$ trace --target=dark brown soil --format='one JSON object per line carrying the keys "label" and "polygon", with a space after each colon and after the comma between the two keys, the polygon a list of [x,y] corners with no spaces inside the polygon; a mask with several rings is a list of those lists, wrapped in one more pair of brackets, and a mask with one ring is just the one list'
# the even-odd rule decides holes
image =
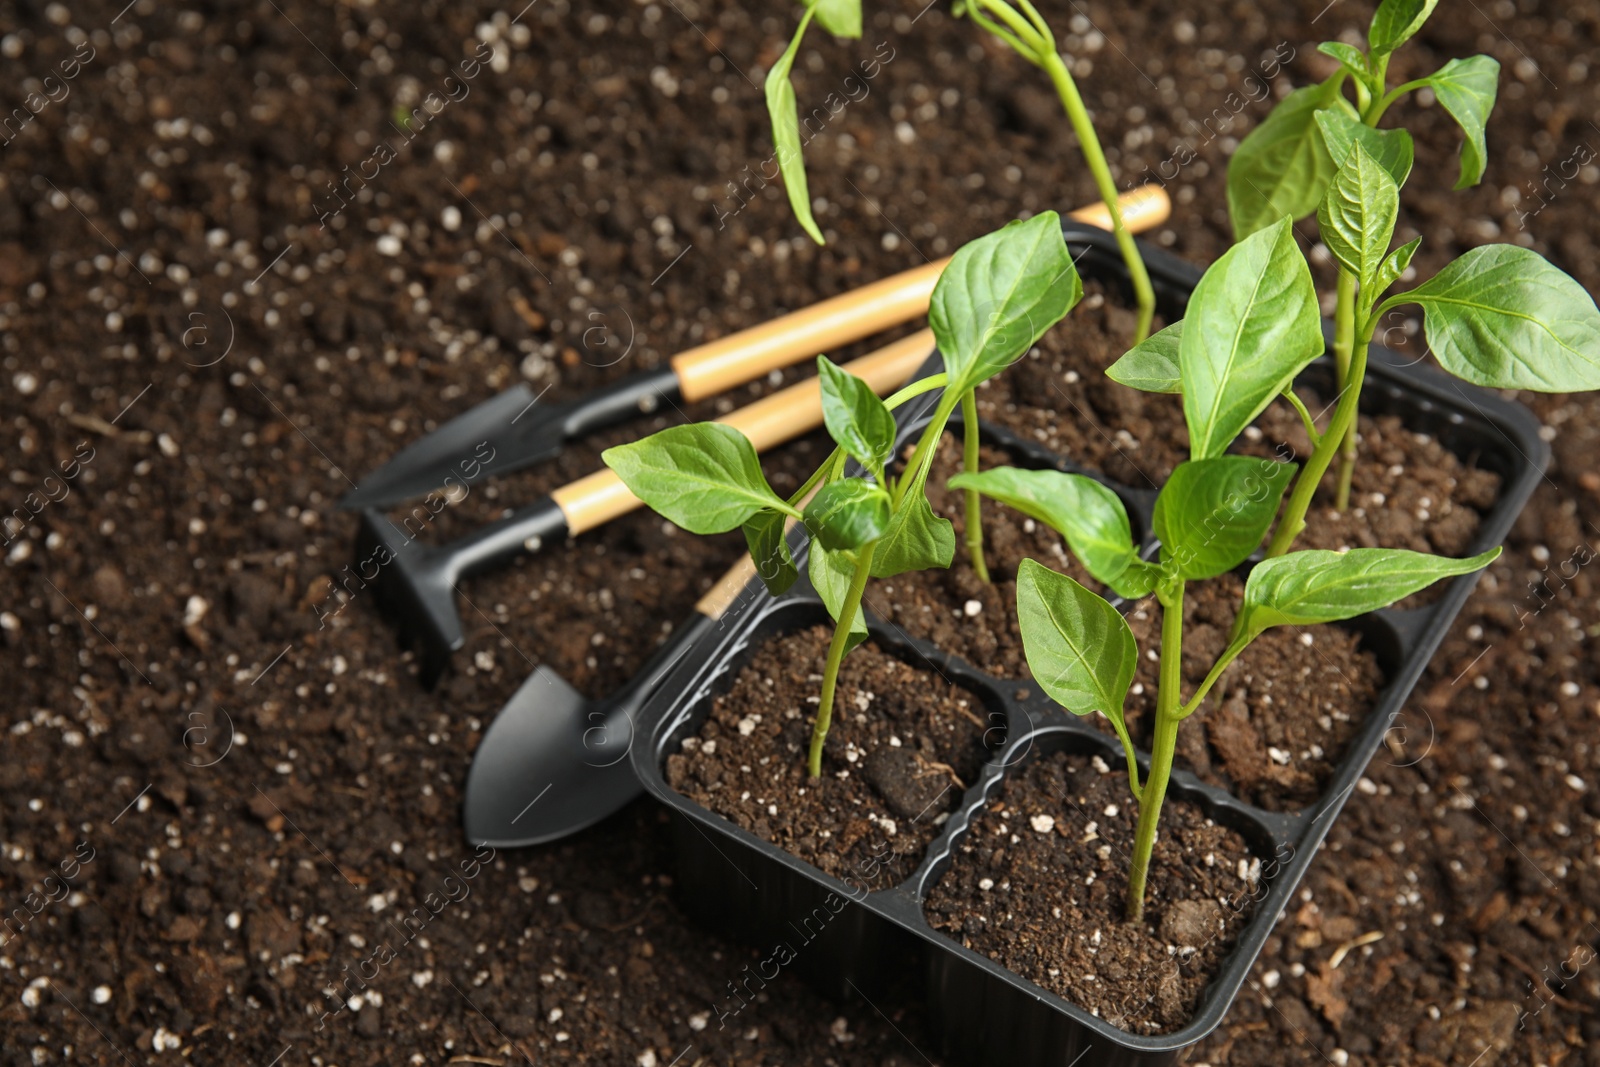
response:
{"label": "dark brown soil", "polygon": [[845,657],[836,689],[834,718],[825,744],[821,777],[809,778],[806,761],[832,629],[818,626],[764,644],[738,675],[731,688],[714,699],[710,713],[695,736],[684,739],[681,753],[668,756],[666,770],[669,785],[689,798],[859,889],[885,889],[907,878],[983,764],[988,713],[978,698],[927,670],[912,667],[868,642]]}
{"label": "dark brown soil", "polygon": [[[865,599],[870,610],[908,634],[924,639],[1000,679],[1030,679],[1016,618],[1016,572],[1023,558],[1036,559],[1099,592],[1105,592],[1066,550],[1065,542],[1053,530],[989,499],[981,501],[988,583],[979,580],[965,545],[965,494],[946,488],[946,481],[962,469],[961,441],[948,434],[943,439],[928,482],[928,496],[936,513],[952,521],[958,548],[951,568],[910,573],[870,584]],[[1005,452],[987,446],[980,450],[982,470],[1014,463]]]}
{"label": "dark brown soil", "polygon": [[[456,657],[459,670],[446,678],[439,691],[456,698],[475,687],[480,658],[504,658],[518,671],[549,663],[583,694],[600,699],[627,681],[688,614],[689,606],[747,550],[739,532],[704,538],[687,533],[645,508],[579,538],[549,545],[504,570],[462,582],[460,606],[468,644]],[[429,530],[426,538],[437,543],[496,517],[508,498],[522,504],[601,466],[600,451],[670,422],[663,418],[649,426],[614,430],[571,447],[551,463],[515,476],[514,490],[499,489],[492,501],[475,493],[438,517],[439,533]],[[765,472],[776,491],[787,495],[795,491],[832,450],[824,435],[814,434],[781,447],[764,459]],[[712,417],[712,403],[687,409],[689,417]]]}
{"label": "dark brown soil", "polygon": [[[1335,511],[1337,462],[1319,487],[1307,516],[1307,526],[1296,543],[1297,548],[1337,549],[1365,547],[1387,547],[1459,557],[1468,551],[1483,515],[1499,495],[1500,477],[1493,472],[1470,465],[1432,436],[1408,431],[1395,416],[1361,418],[1358,459],[1353,470],[1350,508],[1344,512]],[[1307,457],[1311,448],[1300,418],[1286,404],[1273,404],[1260,419],[1261,436],[1249,432],[1239,449],[1250,454]],[[1326,402],[1310,389],[1301,389],[1300,396],[1314,414],[1323,410]],[[1279,451],[1280,443],[1289,445],[1293,453]]]}
{"label": "dark brown soil", "polygon": [[1135,326],[1134,316],[1100,282],[1086,283],[1084,299],[1063,322],[1049,332],[1023,359],[978,390],[979,415],[1084,467],[1101,471],[1121,483],[1140,488],[1157,488],[1187,456],[1187,436],[1180,397],[1134,390],[1108,379],[1103,372],[1127,351]]}
{"label": "dark brown soil", "polygon": [[[1318,799],[1350,740],[1372,708],[1384,680],[1374,655],[1360,647],[1359,635],[1334,625],[1274,628],[1255,640],[1226,671],[1200,709],[1185,720],[1178,737],[1178,764],[1256,805],[1275,811],[1293,810]],[[1192,694],[1224,648],[1244,584],[1232,574],[1187,586],[1183,662],[1185,699]],[[1136,608],[1128,617],[1142,654],[1125,715],[1136,742],[1147,747],[1154,719],[1159,663],[1152,653],[1160,646],[1161,611],[1152,598]],[[1096,718],[1107,732],[1112,727]]]}
{"label": "dark brown soil", "polygon": [[1266,890],[1262,861],[1238,833],[1215,824],[1197,806],[1168,797],[1151,863],[1144,916],[1137,922],[1126,919],[1127,869],[1138,814],[1124,773],[1097,759],[1058,753],[1027,762],[976,817],[923,906],[932,925],[1043,987],[1133,1033],[1154,1034],[1181,1028],[1191,1016],[1198,998]]}
{"label": "dark brown soil", "polygon": [[[526,1062],[888,1065],[937,1061],[916,998],[836,1004],[786,975],[730,1029],[695,1026],[752,954],[688,922],[673,900],[671,852],[654,808],[640,803],[565,844],[501,854],[368,985],[382,994],[314,1029],[325,996],[471,855],[459,836],[460,784],[484,726],[528,672],[513,643],[580,680],[592,652],[546,643],[552,629],[592,636],[607,609],[575,583],[561,620],[535,635],[524,569],[467,584],[473,603],[508,606],[504,635],[479,634],[448,691],[420,692],[372,605],[359,597],[321,630],[314,608],[349,556],[355,525],[331,501],[405,442],[523,376],[553,401],[659,363],[674,351],[943,254],[1019,213],[1090,202],[1095,189],[1038,73],[937,6],[870,9],[862,43],[810,37],[797,64],[808,109],[886,43],[895,57],[806,150],[829,247],[800,236],[780,187],[754,179],[770,153],[759,82],[793,26],[784,12],[718,3],[348,6],[286,0],[234,10],[119,2],[0,6],[0,116],[46,87],[58,97],[0,147],[0,510],[11,516],[37,488],[59,497],[8,538],[0,571],[0,675],[9,685],[6,758],[0,759],[1,895],[8,916],[84,841],[95,853],[72,882],[83,895],[47,905],[5,943],[0,1018],[7,1063],[196,1061],[282,1063]],[[1287,1065],[1586,1064],[1600,1056],[1600,968],[1547,978],[1595,938],[1599,598],[1593,563],[1561,571],[1581,541],[1600,545],[1600,402],[1589,396],[1531,400],[1553,430],[1551,475],[1452,634],[1311,872],[1308,903],[1283,920],[1224,1025],[1188,1062]],[[1483,50],[1503,63],[1485,182],[1452,192],[1460,136],[1443,108],[1404,101],[1390,113],[1419,138],[1397,239],[1422,235],[1420,278],[1484,240],[1524,242],[1600,288],[1592,167],[1561,178],[1600,104],[1592,68],[1600,27],[1589,8],[1532,0],[1442,12],[1394,60],[1397,80]],[[1267,113],[1251,81],[1280,43],[1295,51],[1276,90],[1328,74],[1315,42],[1365,24],[1371,3],[1236,5],[1220,13],[1094,1],[1044,6],[1073,55],[1119,182],[1165,176],[1177,210],[1151,240],[1201,264],[1228,247],[1223,171],[1230,146]],[[627,552],[598,533],[559,558],[575,573],[590,546],[607,545],[618,634],[677,622],[739,550],[736,538],[656,564],[669,543],[640,515]],[[506,69],[485,68],[320,231],[329,182],[360,171],[394,116],[475,52],[478,24],[498,35]],[[42,478],[84,448],[94,452],[65,496]],[[96,53],[69,82],[58,77],[82,32]],[[533,498],[514,478],[493,507]],[[212,768],[231,722],[244,737]],[[617,578],[639,565],[660,589]]]}

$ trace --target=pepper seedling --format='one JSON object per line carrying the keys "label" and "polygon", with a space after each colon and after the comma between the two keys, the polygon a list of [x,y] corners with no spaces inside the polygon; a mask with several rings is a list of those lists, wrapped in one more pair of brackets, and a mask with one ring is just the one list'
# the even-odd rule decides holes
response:
{"label": "pepper seedling", "polygon": [[[1422,306],[1426,337],[1442,368],[1468,381],[1490,387],[1565,392],[1600,388],[1600,320],[1593,301],[1577,283],[1529,249],[1503,244],[1482,246],[1455,260],[1428,283],[1380,301],[1383,292],[1405,273],[1421,238],[1390,252],[1400,193],[1413,167],[1414,141],[1406,129],[1377,127],[1394,102],[1427,88],[1463,130],[1457,190],[1480,182],[1487,162],[1485,127],[1496,98],[1499,63],[1486,55],[1451,60],[1432,75],[1387,87],[1391,55],[1422,28],[1438,0],[1384,0],[1371,20],[1366,50],[1339,41],[1318,46],[1341,65],[1326,81],[1291,92],[1240,144],[1228,165],[1227,194],[1236,235],[1240,240],[1282,219],[1298,220],[1316,211],[1323,241],[1339,265],[1333,351],[1339,404],[1289,503],[1291,521],[1281,525],[1268,554],[1282,554],[1303,526],[1304,513],[1335,452],[1341,458],[1334,506],[1347,509],[1357,448],[1356,421],[1368,350],[1376,325],[1391,309],[1411,303]],[[1354,104],[1343,94],[1346,82],[1354,86]]]}
{"label": "pepper seedling", "polygon": [[1154,562],[1140,556],[1123,503],[1111,490],[1083,475],[1004,468],[957,475],[950,484],[986,494],[1057,530],[1093,578],[1124,598],[1155,595],[1162,613],[1156,710],[1148,770],[1141,784],[1137,756],[1122,713],[1139,654],[1132,631],[1113,604],[1072,579],[1029,559],[1019,569],[1017,607],[1027,661],[1035,678],[1052,698],[1075,714],[1103,713],[1111,721],[1125,751],[1130,786],[1140,808],[1129,877],[1128,918],[1141,918],[1150,861],[1175,753],[1178,724],[1200,707],[1229,665],[1262,633],[1275,626],[1336,622],[1385,607],[1445,577],[1473,572],[1494,560],[1499,548],[1462,560],[1392,549],[1292,552],[1259,562],[1248,576],[1229,642],[1188,700],[1183,699],[1181,671],[1186,583],[1212,579],[1242,566],[1271,528],[1295,468],[1290,463],[1225,453],[1236,438],[1319,352],[1322,345],[1314,288],[1285,219],[1241,241],[1208,270],[1191,297],[1185,329],[1170,326],[1132,353],[1126,375],[1183,394],[1192,457],[1177,467],[1158,495],[1152,520],[1161,551]]}
{"label": "pepper seedling", "polygon": [[[1134,344],[1146,339],[1156,306],[1153,288],[1135,241],[1123,221],[1116,184],[1096,132],[1067,63],[1058,50],[1053,32],[1030,0],[954,0],[953,15],[966,16],[1047,74],[1056,90],[1106,208],[1134,291],[1138,316]],[[852,39],[861,37],[862,15],[860,0],[804,0],[805,11],[790,44],[766,76],[764,91],[772,127],[776,158],[795,217],[818,245],[826,243],[813,215],[802,151],[797,103],[790,75],[798,50],[812,19],[836,37]],[[981,556],[975,562],[982,572]]]}
{"label": "pepper seedling", "polygon": [[[634,443],[606,450],[601,457],[635,495],[667,519],[692,532],[706,535],[742,528],[762,581],[773,596],[788,591],[799,575],[784,529],[788,520],[799,520],[809,538],[808,577],[835,622],[807,759],[810,775],[818,777],[842,658],[867,635],[861,600],[868,580],[951,564],[955,548],[952,523],[933,514],[925,489],[936,447],[955,408],[973,389],[1017,360],[1081,298],[1082,288],[1054,212],[1047,212],[964,245],[938,279],[930,306],[930,323],[944,357],[945,371],[912,383],[883,402],[866,384],[819,355],[818,365],[824,425],[837,448],[792,497],[779,497],[765,480],[752,442],[737,430],[714,422],[668,428]],[[907,464],[896,473],[889,468],[897,428],[891,411],[913,398],[943,388]],[[847,458],[861,467],[861,477],[846,477]]]}
{"label": "pepper seedling", "polygon": [[1097,134],[1067,62],[1057,48],[1053,31],[1030,0],[955,0],[954,15],[967,17],[1047,74],[1065,112],[1100,195],[1109,212],[1114,233],[1134,291],[1138,319],[1133,343],[1142,342],[1148,334],[1155,309],[1154,291],[1138,248],[1119,211],[1116,184]]}

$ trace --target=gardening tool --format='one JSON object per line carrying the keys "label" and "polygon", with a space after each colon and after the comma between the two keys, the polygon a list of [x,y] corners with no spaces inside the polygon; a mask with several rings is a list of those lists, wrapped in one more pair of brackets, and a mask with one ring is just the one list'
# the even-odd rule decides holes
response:
{"label": "gardening tool", "polygon": [[[564,443],[676,397],[695,402],[813,356],[924,315],[948,256],[678,354],[666,367],[636,375],[567,404],[542,404],[527,384],[518,385],[482,403],[404,449],[345,496],[338,506],[350,510],[388,506],[438,489],[452,477],[468,485],[485,477],[522,469],[556,454]],[[1126,192],[1118,199],[1126,227],[1139,233],[1160,224],[1170,215],[1170,201],[1162,186],[1151,184]],[[1109,212],[1101,202],[1073,211],[1071,218],[1109,229]]]}
{"label": "gardening tool", "polygon": [[540,665],[501,710],[481,740],[468,773],[463,804],[463,827],[469,843],[499,848],[524,847],[558,839],[602,820],[642,792],[629,758],[635,714],[687,651],[716,626],[755,573],[755,565],[747,553],[697,602],[694,613],[627,684],[602,700],[588,700],[550,668]]}
{"label": "gardening tool", "polygon": [[[399,524],[377,510],[364,509],[357,541],[355,567],[363,582],[372,584],[378,601],[395,617],[403,638],[417,645],[420,679],[431,689],[447,664],[450,653],[464,644],[464,634],[457,610],[455,584],[464,577],[481,572],[525,552],[536,552],[546,543],[585,532],[637,508],[641,503],[610,468],[603,468],[452,543],[428,548],[415,540],[425,521],[412,533],[410,515]],[[760,452],[822,425],[820,379],[809,378],[772,394],[717,421],[742,431]],[[935,347],[932,330],[924,329],[843,366],[882,395],[906,381]]]}

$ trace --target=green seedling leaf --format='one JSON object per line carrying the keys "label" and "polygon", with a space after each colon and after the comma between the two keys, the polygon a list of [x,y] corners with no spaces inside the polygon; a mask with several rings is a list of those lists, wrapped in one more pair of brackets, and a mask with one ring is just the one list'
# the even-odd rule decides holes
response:
{"label": "green seedling leaf", "polygon": [[787,516],[777,511],[762,510],[743,523],[742,530],[758,575],[772,596],[781,595],[793,585],[799,574],[785,537]]}
{"label": "green seedling leaf", "polygon": [[1067,576],[1055,572],[1028,558],[1020,564],[1017,581],[1018,622],[1030,671],[1047,694],[1068,711],[1080,716],[1099,711],[1111,721],[1132,761],[1132,744],[1123,717],[1124,703],[1135,672],[1138,652],[1134,636],[1122,615],[1106,601]]}
{"label": "green seedling leaf", "polygon": [[856,550],[880,538],[889,525],[891,509],[889,494],[880,487],[860,478],[845,478],[833,482],[822,488],[804,509],[804,520],[809,532],[827,548],[833,550]]}
{"label": "green seedling leaf", "polygon": [[1476,185],[1481,180],[1486,164],[1486,148],[1485,127],[1496,98],[1500,64],[1494,59],[1484,54],[1463,59],[1453,59],[1426,80],[1440,103],[1455,119],[1465,137],[1460,153],[1460,174],[1454,188],[1460,189]]}
{"label": "green seedling leaf", "polygon": [[1358,279],[1363,293],[1372,294],[1376,275],[1389,248],[1398,212],[1399,190],[1393,179],[1358,142],[1331,184],[1318,214],[1322,239],[1335,259]]}
{"label": "green seedling leaf", "polygon": [[862,36],[862,9],[860,0],[806,0],[807,6],[815,10],[818,23],[831,34],[837,37],[854,39]]}
{"label": "green seedling leaf", "polygon": [[882,484],[885,464],[892,450],[896,428],[893,416],[867,383],[839,367],[825,357],[819,355],[818,364],[824,420],[829,436]]}
{"label": "green seedling leaf", "polygon": [[1143,391],[1174,394],[1182,392],[1180,364],[1180,344],[1183,324],[1180,320],[1152,335],[1119,358],[1106,372],[1107,376],[1120,383]]}
{"label": "green seedling leaf", "polygon": [[1132,539],[1130,523],[1123,502],[1108,488],[1088,477],[1051,470],[1026,470],[1004,466],[979,472],[964,472],[950,479],[948,486],[953,489],[973,489],[1049,526],[1063,537],[1091,575],[1124,597],[1147,596],[1159,577],[1159,569],[1140,559]]}
{"label": "green seedling leaf", "polygon": [[1574,280],[1529,249],[1495,243],[1470,250],[1418,288],[1391,297],[1384,306],[1415,302],[1423,307],[1426,338],[1439,363],[1452,374],[1475,384],[1497,388],[1519,388],[1547,392],[1573,392],[1600,388],[1600,314],[1591,296]]}
{"label": "green seedling leaf", "polygon": [[1338,169],[1347,164],[1354,148],[1359,145],[1391,176],[1397,186],[1404,186],[1414,163],[1414,144],[1411,134],[1403,129],[1377,129],[1342,111],[1332,109],[1317,113],[1316,119],[1331,158]]}
{"label": "green seedling leaf", "polygon": [[1294,239],[1287,216],[1239,242],[1207,270],[1191,296],[1179,341],[1179,351],[1184,408],[1191,438],[1191,455],[1198,460],[1221,455],[1238,435],[1324,348],[1318,304],[1308,266]]}
{"label": "green seedling leaf", "polygon": [[886,578],[909,572],[930,569],[947,569],[952,563],[955,547],[955,536],[950,521],[934,514],[920,485],[907,491],[901,505],[894,513],[874,555],[871,573],[873,577]]}
{"label": "green seedling leaf", "polygon": [[1347,619],[1386,607],[1442,579],[1480,570],[1500,555],[1498,547],[1468,559],[1456,559],[1397,549],[1363,548],[1340,552],[1313,550],[1293,552],[1261,562],[1252,570],[1247,581],[1238,627],[1239,631],[1252,637],[1271,627],[1281,625],[1307,625]]}
{"label": "green seedling leaf", "polygon": [[931,299],[929,320],[944,358],[950,393],[961,394],[1006,368],[1023,354],[1082,298],[1081,282],[1063,238],[1059,216],[1051,210],[1023,222],[1015,222],[961,247],[941,274]]}
{"label": "green seedling leaf", "polygon": [[[848,551],[835,551],[814,540],[810,547],[808,570],[809,579],[832,618],[837,623],[847,597],[856,566],[855,553]],[[849,623],[846,653],[868,637],[863,608],[858,605]]]}
{"label": "green seedling leaf", "polygon": [[797,100],[790,78],[794,61],[808,25],[816,9],[808,8],[789,46],[769,71],[765,81],[765,95],[772,127],[776,157],[793,213],[802,226],[817,244],[825,244],[824,238],[813,216],[800,139]]}
{"label": "green seedling leaf", "polygon": [[1162,564],[1179,578],[1190,580],[1213,578],[1238,566],[1258,547],[1277,513],[1282,494],[1296,469],[1294,465],[1255,457],[1227,456],[1186,462],[1176,468],[1158,496],[1153,515],[1154,528],[1162,546]]}
{"label": "green seedling leaf", "polygon": [[1371,76],[1366,54],[1356,47],[1342,42],[1323,42],[1318,47],[1318,51],[1337,60],[1345,70],[1363,82],[1370,80]]}
{"label": "green seedling leaf", "polygon": [[1380,294],[1387,289],[1404,274],[1421,242],[1419,237],[1390,252],[1381,263],[1373,281],[1373,295]]}
{"label": "green seedling leaf", "polygon": [[1354,109],[1340,93],[1339,75],[1327,81],[1296,90],[1278,104],[1263,123],[1243,139],[1229,163],[1227,175],[1227,199],[1236,237],[1239,241],[1283,218],[1300,219],[1315,211],[1336,169],[1315,119],[1316,113],[1332,108],[1354,115]]}
{"label": "green seedling leaf", "polygon": [[1369,46],[1373,57],[1388,56],[1413,36],[1430,17],[1439,0],[1384,0],[1375,14],[1369,29]]}
{"label": "green seedling leaf", "polygon": [[741,432],[724,424],[707,422],[671,427],[636,442],[604,450],[602,460],[617,473],[629,490],[668,520],[695,534],[721,533],[737,528],[763,509],[787,510],[788,505],[771,490],[763,475],[755,449]]}

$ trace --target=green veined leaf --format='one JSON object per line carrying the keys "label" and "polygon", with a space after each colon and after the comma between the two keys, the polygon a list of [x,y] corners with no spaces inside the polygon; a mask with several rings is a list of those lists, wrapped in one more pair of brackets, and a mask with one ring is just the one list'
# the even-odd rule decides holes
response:
{"label": "green veined leaf", "polygon": [[1322,239],[1335,259],[1347,270],[1358,278],[1362,292],[1371,295],[1375,278],[1391,242],[1398,211],[1399,190],[1390,174],[1357,143],[1331,184],[1318,214]]}
{"label": "green veined leaf", "polygon": [[788,591],[799,575],[785,536],[787,516],[777,511],[762,510],[743,523],[742,530],[758,575],[770,593],[776,596]]}
{"label": "green veined leaf", "polygon": [[1067,576],[1055,572],[1028,558],[1020,564],[1017,581],[1018,620],[1027,661],[1034,678],[1049,696],[1068,711],[1080,716],[1099,711],[1111,721],[1132,761],[1133,748],[1124,720],[1124,703],[1135,672],[1138,652],[1136,642],[1126,620],[1106,601]]}
{"label": "green veined leaf", "polygon": [[1184,323],[1180,320],[1153,334],[1127,352],[1106,370],[1107,376],[1120,383],[1143,391],[1174,394],[1182,392],[1180,364],[1180,342]]}
{"label": "green veined leaf", "polygon": [[813,215],[800,138],[797,101],[790,77],[795,58],[815,9],[808,7],[789,46],[769,71],[765,81],[765,95],[772,127],[776,157],[793,212],[802,226],[818,245],[826,243]]}
{"label": "green veined leaf", "polygon": [[929,321],[944,357],[950,393],[963,393],[1002,370],[1028,351],[1043,333],[1060,320],[1082,297],[1081,283],[1064,240],[1058,214],[1048,210],[1024,222],[1015,222],[961,247],[940,276],[931,299]]}
{"label": "green veined leaf", "polygon": [[1485,54],[1461,59],[1453,59],[1426,80],[1442,106],[1453,116],[1463,132],[1464,139],[1460,154],[1460,174],[1454,188],[1460,189],[1476,185],[1481,180],[1486,164],[1486,145],[1485,128],[1496,98],[1500,64]]}
{"label": "green veined leaf", "polygon": [[854,39],[862,36],[862,9],[860,0],[806,0],[807,6],[815,10],[818,23],[831,34],[837,37]]}
{"label": "green veined leaf", "polygon": [[950,479],[949,488],[975,490],[1051,527],[1067,541],[1069,547],[1095,578],[1126,598],[1148,595],[1159,575],[1159,570],[1139,558],[1124,505],[1113,491],[1088,477],[1051,470],[1026,470],[1000,466],[979,472],[964,472]]}
{"label": "green veined leaf", "polygon": [[1387,289],[1404,274],[1415,252],[1420,245],[1422,239],[1418,237],[1390,252],[1382,261],[1373,281],[1373,294],[1380,294]]}
{"label": "green veined leaf", "polygon": [[824,421],[829,434],[847,453],[883,483],[884,466],[893,448],[896,425],[892,414],[867,383],[839,367],[823,356],[818,356],[818,364]]}
{"label": "green veined leaf", "polygon": [[831,550],[858,549],[881,537],[889,525],[891,508],[888,493],[880,487],[859,478],[843,478],[824,486],[804,509],[804,521],[813,538]]}
{"label": "green veined leaf", "polygon": [[788,506],[771,489],[763,476],[755,448],[741,432],[724,424],[707,422],[672,427],[632,443],[604,450],[602,459],[635,495],[668,520],[695,534],[723,533],[739,526],[763,509],[783,510]]}
{"label": "green veined leaf", "polygon": [[1423,308],[1426,340],[1440,364],[1451,373],[1471,383],[1497,388],[1519,388],[1547,392],[1574,392],[1600,388],[1600,314],[1592,297],[1573,279],[1527,248],[1495,243],[1468,251],[1423,285],[1390,298],[1381,307],[1414,302]]}
{"label": "green veined leaf", "polygon": [[1253,568],[1247,581],[1239,624],[1242,631],[1252,636],[1277,625],[1307,625],[1347,619],[1386,607],[1446,577],[1470,573],[1483,568],[1499,556],[1501,549],[1497,547],[1472,558],[1456,559],[1397,549],[1365,548],[1342,552],[1315,550],[1292,552],[1264,561]]}
{"label": "green veined leaf", "polygon": [[1221,455],[1235,438],[1324,348],[1318,304],[1310,273],[1286,217],[1240,241],[1207,270],[1191,296],[1179,341],[1184,410],[1191,437],[1191,453],[1197,460]]}
{"label": "green veined leaf", "polygon": [[1354,147],[1359,144],[1393,179],[1397,186],[1404,186],[1414,163],[1414,144],[1411,134],[1403,129],[1377,129],[1342,111],[1332,109],[1317,113],[1316,120],[1323,135],[1324,143],[1337,169],[1345,166]]}
{"label": "green veined leaf", "polygon": [[1315,119],[1316,112],[1335,107],[1353,115],[1355,110],[1341,94],[1338,76],[1322,83],[1298,89],[1282,100],[1262,123],[1243,139],[1229,162],[1227,174],[1227,198],[1236,238],[1240,240],[1285,217],[1297,220],[1315,211],[1336,168]]}
{"label": "green veined leaf", "polygon": [[[809,548],[808,577],[832,618],[837,622],[846,600],[857,562],[853,552],[831,550],[814,540]],[[846,651],[854,648],[868,637],[863,609],[858,605],[848,624],[849,634]]]}
{"label": "green veined leaf", "polygon": [[1341,42],[1334,41],[1321,43],[1316,50],[1335,59],[1351,74],[1363,82],[1370,80],[1371,76],[1366,55],[1357,47]]}
{"label": "green veined leaf", "polygon": [[1375,14],[1369,29],[1369,46],[1373,57],[1386,56],[1394,51],[1413,36],[1422,26],[1436,7],[1438,0],[1384,0]]}
{"label": "green veined leaf", "polygon": [[928,569],[944,569],[951,565],[955,547],[953,527],[950,521],[934,514],[922,489],[907,492],[900,506],[894,513],[873,557],[872,577],[887,578],[903,573]]}
{"label": "green veined leaf", "polygon": [[1256,457],[1228,456],[1180,463],[1162,489],[1154,508],[1153,525],[1162,546],[1162,563],[1185,580],[1213,578],[1238,566],[1257,548],[1276,515],[1283,492],[1296,469],[1294,465]]}

